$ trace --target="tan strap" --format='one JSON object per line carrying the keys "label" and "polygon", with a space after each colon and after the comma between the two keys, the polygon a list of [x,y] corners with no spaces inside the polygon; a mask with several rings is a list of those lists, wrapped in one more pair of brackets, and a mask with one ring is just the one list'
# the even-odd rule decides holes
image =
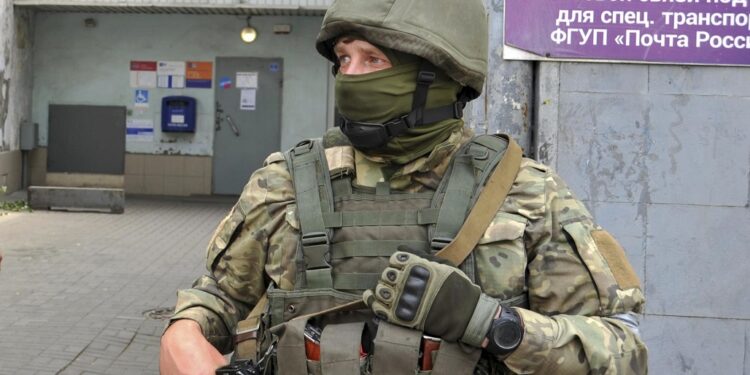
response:
{"label": "tan strap", "polygon": [[506,135],[500,135],[508,141],[508,146],[502,158],[483,189],[466,220],[454,239],[444,248],[435,255],[449,261],[456,266],[460,265],[466,259],[480,239],[492,221],[507,196],[518,173],[522,158],[522,151],[519,145],[510,137]]}
{"label": "tan strap", "polygon": [[261,322],[261,318],[268,304],[267,294],[264,293],[246,318],[238,323],[234,339],[235,343],[235,354],[238,359],[257,361],[258,339],[258,335]]}

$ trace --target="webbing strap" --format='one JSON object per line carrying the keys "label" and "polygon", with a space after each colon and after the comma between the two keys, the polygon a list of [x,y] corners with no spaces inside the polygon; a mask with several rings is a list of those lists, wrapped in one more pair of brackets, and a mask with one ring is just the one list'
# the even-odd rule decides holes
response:
{"label": "webbing strap", "polygon": [[416,122],[417,126],[423,124],[423,115],[422,113],[426,105],[429,88],[435,80],[436,75],[430,63],[422,59],[417,76],[416,85],[412,100],[412,111],[416,111]]}
{"label": "webbing strap", "polygon": [[[354,141],[369,139],[373,137],[383,139],[387,139],[401,135],[409,129],[414,128],[422,124],[431,124],[440,121],[453,118],[458,119],[463,118],[463,109],[466,103],[458,101],[452,104],[439,107],[416,109],[405,115],[390,120],[381,124],[358,122],[342,117],[341,121],[338,125],[344,132],[348,132],[347,136]],[[355,126],[370,127],[375,131],[359,134],[352,132],[348,130]],[[417,122],[421,114],[421,123]]]}
{"label": "webbing strap", "polygon": [[376,375],[413,375],[417,367],[422,334],[420,331],[402,327],[381,321],[378,326],[378,330],[374,342],[374,348],[372,368],[372,373]]}
{"label": "webbing strap", "polygon": [[343,374],[352,375],[359,374],[360,366],[360,356],[361,338],[365,323],[363,322],[353,322],[355,323],[332,324],[327,325],[322,333],[320,342],[321,354],[321,362],[322,374],[327,375],[336,375]]}
{"label": "webbing strap", "polygon": [[444,239],[452,239],[460,229],[462,223],[470,206],[470,202],[475,186],[475,180],[471,155],[460,155],[455,157],[449,176],[445,194],[439,212],[437,223],[433,237],[437,240],[432,242],[431,246],[433,250],[440,250],[448,244]]}
{"label": "webbing strap", "polygon": [[264,293],[249,314],[247,318],[238,322],[234,338],[235,344],[235,356],[239,359],[249,359],[257,362],[258,336],[262,315],[265,311],[268,305],[267,293]]}
{"label": "webbing strap", "polygon": [[334,196],[348,196],[352,195],[351,178],[347,176],[345,177],[337,178],[331,181],[332,190]]}
{"label": "webbing strap", "polygon": [[334,289],[345,290],[362,290],[375,288],[382,273],[345,273],[333,272],[333,285]]}
{"label": "webbing strap", "polygon": [[527,309],[529,308],[528,297],[526,293],[522,293],[522,294],[514,296],[505,300],[499,300],[500,304],[511,307],[518,307],[522,308]]}
{"label": "webbing strap", "polygon": [[332,275],[332,269],[329,267],[325,268],[315,269],[307,269],[305,272],[307,283],[307,287],[311,289],[330,288],[334,286]]}
{"label": "webbing strap", "polygon": [[375,190],[376,190],[376,196],[386,196],[390,195],[390,184],[389,182],[381,181],[382,182],[377,182]]}
{"label": "webbing strap", "polygon": [[502,159],[495,169],[470,212],[466,220],[453,241],[435,255],[451,262],[455,265],[460,265],[472,251],[501,207],[515,180],[519,170],[522,158],[522,151],[520,147],[513,139],[506,135],[500,135],[508,141],[508,147]]}
{"label": "webbing strap", "polygon": [[443,340],[438,351],[436,360],[433,367],[432,375],[472,375],[482,352],[482,348],[471,347],[467,345],[463,345],[457,342],[448,342]]}
{"label": "webbing strap", "polygon": [[323,220],[326,228],[336,228],[356,226],[387,226],[410,225],[427,225],[437,222],[439,210],[432,208],[425,208],[417,210],[381,211],[347,211],[329,212],[322,214]]}
{"label": "webbing strap", "polygon": [[399,246],[403,245],[413,249],[422,250],[425,246],[425,241],[391,240],[362,240],[360,241],[345,241],[332,244],[331,259],[343,259],[355,257],[390,257],[393,253],[397,251]]}
{"label": "webbing strap", "polygon": [[328,183],[330,179],[328,168],[323,149],[318,140],[308,140],[300,143],[288,153],[288,157],[291,161],[290,169],[294,183],[298,216],[300,222],[302,255],[304,259],[305,273],[308,288],[332,288],[332,279],[330,273],[330,266],[326,260],[330,245],[329,238],[323,218],[324,213],[333,211],[332,195]]}

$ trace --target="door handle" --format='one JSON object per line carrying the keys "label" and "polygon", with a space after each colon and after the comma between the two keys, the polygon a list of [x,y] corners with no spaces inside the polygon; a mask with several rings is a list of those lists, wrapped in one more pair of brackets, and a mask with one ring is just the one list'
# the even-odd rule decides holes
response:
{"label": "door handle", "polygon": [[226,117],[227,122],[229,123],[231,128],[235,135],[235,136],[239,137],[240,136],[240,132],[238,127],[236,125],[229,114]]}
{"label": "door handle", "polygon": [[222,116],[223,110],[220,104],[217,100],[216,104],[215,117],[215,130],[220,132],[221,128]]}

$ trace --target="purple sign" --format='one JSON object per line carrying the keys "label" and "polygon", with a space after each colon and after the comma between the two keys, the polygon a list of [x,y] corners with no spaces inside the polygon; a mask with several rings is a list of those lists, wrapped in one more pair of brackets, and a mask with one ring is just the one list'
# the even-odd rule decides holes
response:
{"label": "purple sign", "polygon": [[[537,58],[619,60],[635,62],[649,62],[724,65],[750,65],[750,6],[746,0],[505,0],[505,34],[506,58],[533,59]],[[508,46],[528,52],[521,56]]]}

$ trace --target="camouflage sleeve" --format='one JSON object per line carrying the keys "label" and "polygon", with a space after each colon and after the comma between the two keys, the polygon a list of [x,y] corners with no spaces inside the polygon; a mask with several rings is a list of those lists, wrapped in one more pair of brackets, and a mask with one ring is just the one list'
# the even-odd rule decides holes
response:
{"label": "camouflage sleeve", "polygon": [[295,271],[293,261],[297,243],[297,224],[294,217],[294,194],[291,178],[281,153],[275,153],[267,158],[264,167],[252,174],[239,199],[230,212],[221,222],[209,242],[206,261],[208,273],[196,280],[191,289],[179,291],[174,315],[170,320],[189,319],[197,321],[201,326],[205,337],[223,354],[232,351],[232,334],[239,320],[243,320],[265,291],[270,279],[282,288],[291,288]]}
{"label": "camouflage sleeve", "polygon": [[544,191],[544,205],[537,204],[533,207],[525,237],[528,258],[528,309],[517,308],[523,320],[525,334],[519,348],[505,360],[506,367],[519,374],[647,374],[647,350],[637,333],[637,326],[632,324],[636,313],[641,311],[644,300],[639,281],[626,258],[624,251],[613,237],[594,223],[592,217],[581,202],[577,200],[562,180],[545,166],[536,163],[539,188],[527,190]]}

